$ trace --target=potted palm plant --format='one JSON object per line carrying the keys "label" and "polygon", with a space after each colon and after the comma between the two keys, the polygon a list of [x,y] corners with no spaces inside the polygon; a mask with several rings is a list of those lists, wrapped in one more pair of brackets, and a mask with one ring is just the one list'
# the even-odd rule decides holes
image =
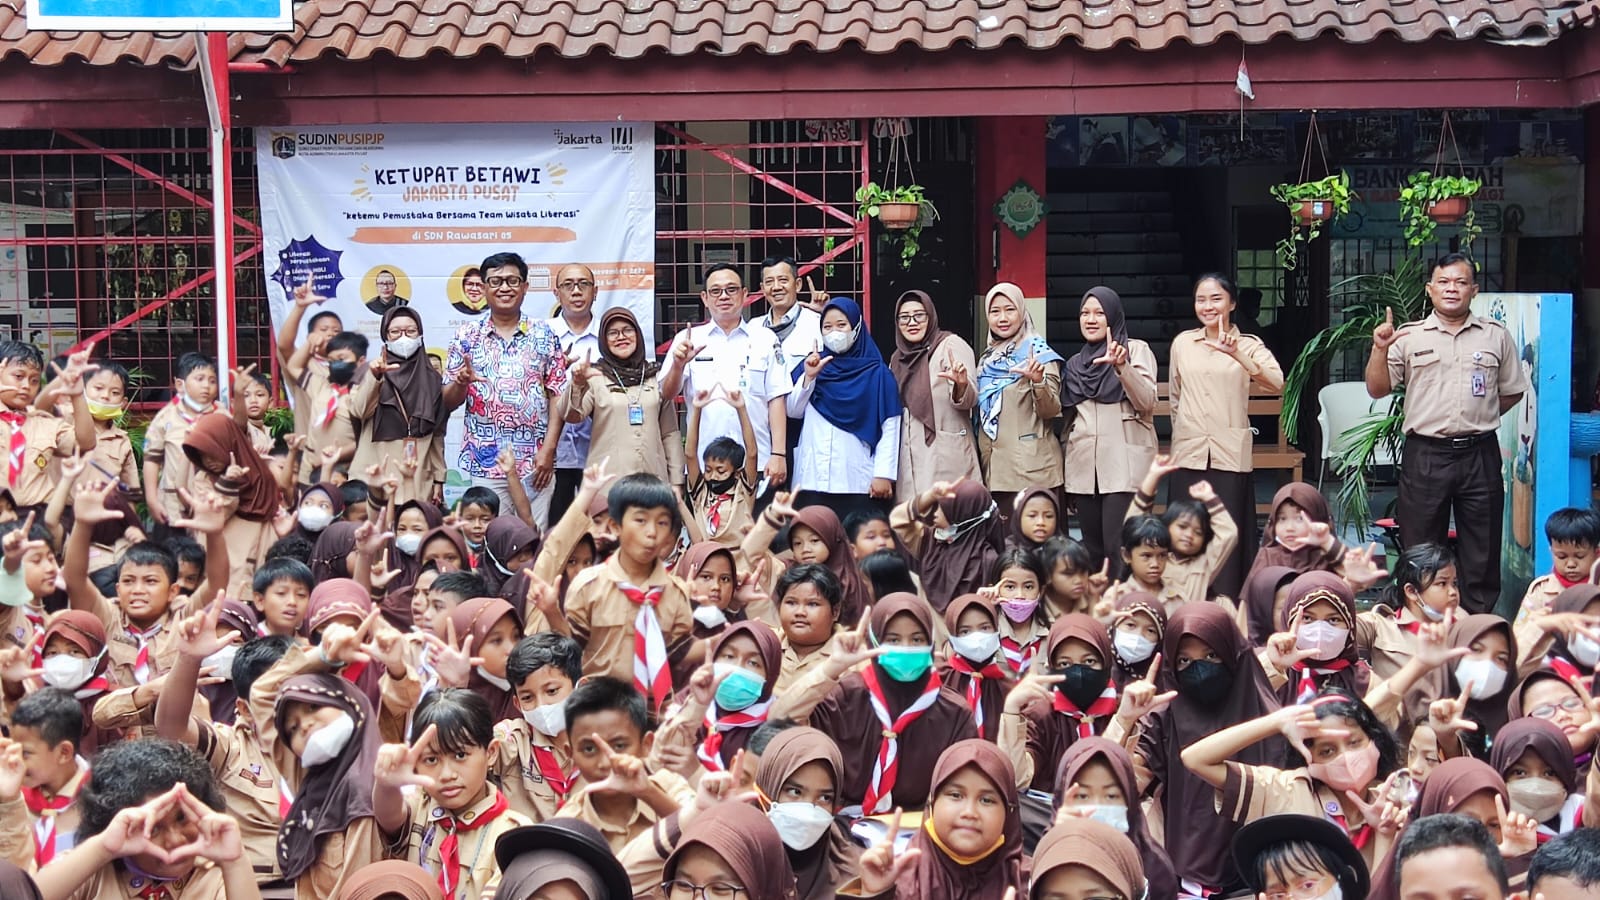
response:
{"label": "potted palm plant", "polygon": [[1290,234],[1278,242],[1276,249],[1278,262],[1283,268],[1293,270],[1297,264],[1298,247],[1301,241],[1310,242],[1318,237],[1324,224],[1350,212],[1350,200],[1356,196],[1351,190],[1348,172],[1341,171],[1321,179],[1275,185],[1269,190],[1272,196],[1287,206],[1290,214]]}
{"label": "potted palm plant", "polygon": [[1463,247],[1470,245],[1482,234],[1482,228],[1476,224],[1470,200],[1481,188],[1482,181],[1461,175],[1442,175],[1421,170],[1410,175],[1399,196],[1401,218],[1409,246],[1418,247],[1435,241],[1437,226],[1460,224],[1459,239]]}

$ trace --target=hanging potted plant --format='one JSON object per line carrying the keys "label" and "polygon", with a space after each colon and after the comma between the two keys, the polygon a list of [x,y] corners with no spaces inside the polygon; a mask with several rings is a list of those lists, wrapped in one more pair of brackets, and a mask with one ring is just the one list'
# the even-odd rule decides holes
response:
{"label": "hanging potted plant", "polygon": [[1350,200],[1356,196],[1351,190],[1348,172],[1341,171],[1318,180],[1277,184],[1269,190],[1273,197],[1286,205],[1290,214],[1290,234],[1278,242],[1276,249],[1278,262],[1283,268],[1291,270],[1297,266],[1299,243],[1315,240],[1320,234],[1324,224],[1350,212]]}
{"label": "hanging potted plant", "polygon": [[1465,176],[1445,175],[1422,171],[1411,174],[1399,195],[1401,218],[1409,246],[1419,247],[1435,240],[1437,226],[1460,224],[1459,239],[1463,247],[1472,244],[1483,232],[1477,224],[1469,199],[1481,189],[1482,181]]}
{"label": "hanging potted plant", "polygon": [[938,218],[937,209],[926,199],[923,187],[915,184],[887,189],[872,181],[857,189],[858,219],[876,218],[892,233],[885,236],[885,242],[892,246],[897,244],[902,268],[908,268],[920,249],[919,239],[925,221],[930,222]]}

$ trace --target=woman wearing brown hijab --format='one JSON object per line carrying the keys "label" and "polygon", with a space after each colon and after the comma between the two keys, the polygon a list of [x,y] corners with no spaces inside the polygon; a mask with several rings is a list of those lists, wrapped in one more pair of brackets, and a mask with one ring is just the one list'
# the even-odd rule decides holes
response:
{"label": "woman wearing brown hijab", "polygon": [[[355,457],[350,461],[350,471],[365,472],[368,467],[389,464],[400,478],[399,486],[391,500],[395,504],[432,496],[444,480],[443,438],[448,411],[442,397],[442,381],[423,351],[424,333],[420,314],[410,306],[392,308],[384,314],[379,328],[384,348],[349,395],[352,415],[363,423]],[[408,464],[415,462],[415,469],[407,471]]]}
{"label": "woman wearing brown hijab", "polygon": [[[1009,758],[994,744],[976,738],[953,744],[941,754],[932,774],[934,789],[926,805],[922,826],[917,830],[905,855],[918,854],[907,864],[883,866],[881,861],[890,855],[886,846],[875,847],[862,856],[860,885],[848,894],[878,899],[1001,900],[1009,889],[1026,891],[1025,857],[1016,780]],[[883,883],[891,873],[892,883]]]}
{"label": "woman wearing brown hijab", "polygon": [[1314,486],[1304,482],[1291,482],[1278,490],[1273,499],[1272,512],[1264,529],[1260,546],[1245,582],[1257,571],[1268,566],[1285,566],[1301,573],[1316,570],[1337,571],[1343,563],[1345,547],[1332,532],[1332,516],[1326,500]]}
{"label": "woman wearing brown hijab", "polygon": [[[1469,757],[1447,759],[1431,771],[1413,805],[1408,821],[1414,823],[1424,817],[1446,813],[1459,813],[1484,822],[1497,842],[1503,841],[1503,832],[1498,810],[1507,807],[1509,798],[1504,781],[1486,762]],[[1404,829],[1394,839],[1389,854],[1382,863],[1372,869],[1370,900],[1399,900],[1399,884],[1396,878],[1394,854],[1404,836]],[[1524,855],[1505,858],[1508,874],[1524,875],[1529,861]]]}
{"label": "woman wearing brown hijab", "polygon": [[[1226,610],[1214,603],[1188,603],[1171,616],[1162,646],[1162,662],[1156,678],[1158,691],[1178,691],[1178,696],[1167,706],[1146,715],[1139,725],[1135,765],[1148,770],[1156,783],[1164,828],[1164,843],[1179,879],[1213,890],[1229,888],[1239,880],[1228,852],[1235,825],[1216,810],[1214,787],[1184,767],[1180,751],[1201,737],[1281,708],[1256,655]],[[1289,751],[1283,740],[1275,739],[1259,743],[1234,755],[1231,760],[1254,765],[1279,765]]]}
{"label": "woman wearing brown hijab", "polygon": [[351,578],[351,555],[355,552],[357,545],[356,533],[361,526],[356,522],[334,522],[320,534],[314,546],[310,563],[313,576],[317,583],[332,578]]}
{"label": "woman wearing brown hijab", "polygon": [[1106,627],[1089,615],[1076,613],[1063,616],[1053,625],[1046,640],[1044,665],[1051,674],[1066,677],[1050,691],[1050,703],[1031,702],[1020,710],[1022,716],[1008,715],[1002,719],[999,742],[1017,762],[1019,781],[1038,791],[1051,792],[1060,758],[1077,741],[1103,732],[1118,709],[1118,686],[1111,681],[1112,648]]}
{"label": "woman wearing brown hijab", "polygon": [[1276,601],[1278,593],[1289,585],[1299,574],[1295,569],[1285,566],[1267,566],[1253,569],[1243,588],[1239,603],[1240,626],[1252,646],[1258,648],[1265,647],[1269,638],[1278,631],[1279,609]]}
{"label": "woman wearing brown hijab", "polygon": [[[713,883],[721,883],[736,889],[740,897],[752,900],[797,900],[796,881],[784,845],[770,820],[757,808],[734,801],[726,801],[705,810],[685,826],[681,838],[665,863],[661,897],[676,900],[680,897],[701,896],[700,890]],[[674,882],[686,886],[673,891]]]}
{"label": "woman wearing brown hijab", "polygon": [[1005,546],[1005,532],[997,504],[986,487],[979,481],[965,480],[953,486],[949,494],[937,496],[930,490],[893,510],[891,519],[897,533],[915,557],[924,592],[936,611],[942,612],[952,599],[987,586],[990,571]]}
{"label": "woman wearing brown hijab", "polygon": [[949,636],[950,649],[940,667],[945,686],[964,697],[972,711],[979,736],[989,740],[997,740],[1005,697],[1014,682],[1000,649],[998,626],[999,616],[995,600],[973,592],[955,598],[944,612],[944,620]]}
{"label": "woman wearing brown hijab", "polygon": [[[840,608],[839,624],[848,628],[855,627],[872,599],[870,587],[858,568],[845,531],[837,515],[832,509],[822,506],[810,506],[798,511],[789,526],[788,541],[798,563],[820,562],[828,567],[841,582],[843,601]],[[826,549],[826,559],[817,559],[810,556],[805,548],[798,546],[801,539],[811,540],[809,535],[814,535]]]}
{"label": "woman wearing brown hijab", "polygon": [[1031,900],[1045,897],[1068,896],[1114,897],[1118,900],[1170,900],[1177,895],[1174,887],[1163,892],[1149,877],[1149,868],[1153,860],[1123,834],[1111,827],[1096,821],[1067,817],[1048,831],[1040,841],[1034,856],[1031,888],[1025,896]]}
{"label": "woman wearing brown hijab", "polygon": [[[485,533],[483,551],[480,556],[477,572],[483,578],[491,596],[501,596],[502,589],[526,567],[531,567],[540,547],[540,537],[538,531],[516,516],[501,516],[490,522]],[[526,562],[519,562],[525,556]],[[522,601],[512,601],[516,605]]]}
{"label": "woman wearing brown hijab", "polygon": [[[1600,649],[1592,639],[1580,634],[1570,640],[1565,632],[1558,631],[1551,635],[1550,648],[1546,658],[1549,665],[1564,677],[1590,679],[1596,671],[1596,661],[1600,659]],[[1595,615],[1600,612],[1600,587],[1592,584],[1580,584],[1564,590],[1551,602],[1551,614],[1574,613]]]}
{"label": "woman wearing brown hijab", "polygon": [[786,729],[773,739],[761,755],[755,785],[767,802],[769,816],[784,843],[797,882],[798,900],[832,900],[838,888],[855,877],[862,848],[852,840],[842,820],[832,816],[844,766],[837,745],[821,731],[806,727]]}
{"label": "woman wearing brown hijab", "polygon": [[[1092,737],[1077,741],[1062,756],[1054,781],[1052,812],[1063,823],[1082,820],[1070,815],[1059,815],[1063,807],[1094,805],[1126,808],[1125,816],[1117,816],[1116,830],[1126,835],[1137,849],[1149,887],[1148,900],[1170,900],[1177,895],[1178,882],[1166,850],[1152,837],[1146,824],[1132,759],[1123,747],[1102,737]],[[1041,860],[1046,849],[1047,833],[1035,850],[1034,878],[1037,885],[1042,878]],[[1115,786],[1114,799],[1110,789]]]}
{"label": "woman wearing brown hijab", "polygon": [[345,882],[338,896],[338,900],[444,900],[436,877],[412,861],[395,859],[373,863],[363,867]]}
{"label": "woman wearing brown hijab", "polygon": [[953,482],[963,477],[981,481],[981,470],[972,433],[971,412],[976,400],[974,350],[962,337],[941,329],[935,304],[924,291],[905,291],[896,301],[896,348],[890,359],[890,368],[898,384],[904,409],[899,469],[896,485],[896,503],[909,501],[938,482]]}

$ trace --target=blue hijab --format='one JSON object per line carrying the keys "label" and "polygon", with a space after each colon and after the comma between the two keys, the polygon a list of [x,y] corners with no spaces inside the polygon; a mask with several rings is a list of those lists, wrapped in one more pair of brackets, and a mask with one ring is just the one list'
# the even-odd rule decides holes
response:
{"label": "blue hijab", "polygon": [[[833,297],[823,309],[823,317],[831,309],[837,309],[845,315],[856,334],[855,342],[844,353],[834,355],[818,374],[809,404],[832,425],[855,436],[873,450],[881,437],[884,421],[902,415],[903,408],[894,376],[864,326],[861,309],[853,300]],[[804,374],[803,360],[791,373],[797,386]]]}

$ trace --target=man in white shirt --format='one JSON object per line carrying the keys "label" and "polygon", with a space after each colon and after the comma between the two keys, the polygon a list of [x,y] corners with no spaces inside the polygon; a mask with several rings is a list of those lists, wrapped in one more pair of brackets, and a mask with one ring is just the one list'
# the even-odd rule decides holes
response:
{"label": "man in white shirt", "polygon": [[[571,263],[558,270],[553,291],[560,306],[559,314],[549,319],[547,323],[558,340],[570,368],[580,358],[591,363],[599,358],[598,319],[594,314],[597,286],[592,270],[582,263]],[[542,531],[548,529],[548,524],[559,520],[580,487],[590,445],[591,423],[587,420],[577,424],[566,424],[561,416],[552,416],[550,428],[557,442],[554,479],[551,486],[532,498],[534,516]]]}
{"label": "man in white shirt", "polygon": [[[795,260],[788,257],[769,257],[761,265],[761,287],[771,310],[756,323],[775,334],[782,349],[786,371],[792,374],[808,355],[820,347],[821,334],[819,310],[826,297],[811,286],[809,277],[802,286]],[[809,303],[799,303],[802,287],[810,291]]]}
{"label": "man in white shirt", "polygon": [[[754,453],[770,485],[782,485],[788,478],[786,398],[793,386],[778,340],[772,332],[742,319],[746,293],[739,270],[729,264],[713,266],[707,273],[701,297],[710,321],[679,332],[674,338],[672,353],[693,353],[682,374],[681,387],[686,400],[691,403],[698,390],[741,390],[758,446],[745,450]],[[703,409],[698,446],[690,449],[702,460],[706,446],[719,437],[727,437],[742,444],[742,430],[736,410],[724,402]],[[676,396],[679,386],[669,373],[662,378],[663,396]]]}

